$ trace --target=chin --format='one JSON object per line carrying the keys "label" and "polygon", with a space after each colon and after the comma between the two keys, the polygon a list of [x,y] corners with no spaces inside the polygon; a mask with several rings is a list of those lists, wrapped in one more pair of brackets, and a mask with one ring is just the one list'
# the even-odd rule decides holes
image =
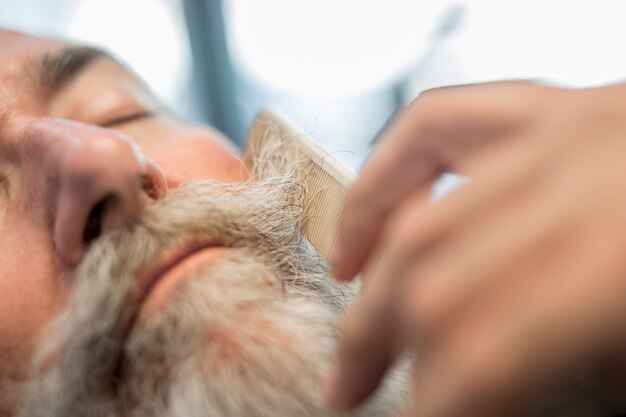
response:
{"label": "chin", "polygon": [[[115,324],[107,325],[107,317],[93,305],[86,314],[74,309],[61,321],[60,342],[48,344],[44,358],[49,358],[62,347],[63,353],[53,366],[35,379],[30,388],[22,417],[62,416],[163,417],[329,416],[335,415],[324,406],[322,395],[323,380],[333,358],[339,323],[345,308],[339,300],[345,296],[325,273],[307,277],[289,277],[264,257],[250,250],[230,248],[215,256],[201,250],[187,262],[178,263],[167,272],[140,306],[140,315],[130,320],[130,327],[116,325],[125,314],[116,314]],[[382,392],[353,415],[378,416],[392,415],[399,410],[400,379],[392,378]],[[86,294],[79,298],[85,301],[90,296]],[[82,322],[93,323],[87,329]]]}
{"label": "chin", "polygon": [[[285,286],[274,269],[245,251],[229,251],[183,280],[167,297],[167,301],[144,318],[129,334],[120,374],[120,401],[128,414],[135,416],[326,416],[331,414],[323,405],[321,390],[323,379],[333,357],[340,312],[311,289]],[[367,416],[376,409],[376,415],[385,415],[393,408],[379,399],[371,404]]]}

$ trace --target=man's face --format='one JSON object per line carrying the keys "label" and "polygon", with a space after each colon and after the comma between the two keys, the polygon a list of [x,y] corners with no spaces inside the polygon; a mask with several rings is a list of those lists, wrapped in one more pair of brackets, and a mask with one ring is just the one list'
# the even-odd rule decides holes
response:
{"label": "man's face", "polygon": [[119,64],[97,51],[8,31],[0,30],[0,254],[0,413],[10,394],[2,391],[10,382],[25,379],[31,352],[42,329],[66,303],[74,285],[73,279],[76,263],[89,243],[100,234],[131,221],[165,191],[192,180],[205,179],[232,182],[246,180],[247,173],[234,151],[218,133],[210,129],[190,126],[176,119],[161,106],[138,80]]}
{"label": "man's face", "polygon": [[[267,415],[327,416],[321,401],[321,382],[330,362],[339,319],[349,296],[328,277],[326,266],[299,233],[304,211],[303,189],[294,166],[280,148],[266,149],[250,174],[222,137],[210,129],[188,126],[164,110],[137,79],[114,60],[98,51],[7,31],[0,32],[0,252],[0,416],[13,415],[22,402],[22,416],[106,415],[110,416]],[[394,411],[385,397],[364,409],[373,415]]]}

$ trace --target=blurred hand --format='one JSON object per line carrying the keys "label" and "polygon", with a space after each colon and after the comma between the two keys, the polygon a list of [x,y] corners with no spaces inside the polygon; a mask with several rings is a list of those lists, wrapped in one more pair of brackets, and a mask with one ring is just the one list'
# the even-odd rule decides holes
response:
{"label": "blurred hand", "polygon": [[[409,349],[417,356],[409,416],[477,416],[504,415],[522,398],[530,398],[577,373],[582,365],[589,369],[599,368],[626,353],[626,85],[586,90],[567,90],[522,83],[499,83],[434,90],[419,96],[389,128],[363,172],[347,196],[332,261],[336,278],[346,281],[363,271],[362,295],[345,320],[336,365],[327,378],[326,399],[334,409],[345,410],[355,407],[373,392],[398,355]],[[427,204],[431,182],[445,171],[462,173],[472,178],[468,184],[435,204]]]}

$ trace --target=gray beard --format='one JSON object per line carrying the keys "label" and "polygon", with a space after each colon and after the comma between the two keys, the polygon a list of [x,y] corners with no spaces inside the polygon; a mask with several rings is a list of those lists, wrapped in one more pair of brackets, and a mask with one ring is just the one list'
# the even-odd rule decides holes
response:
{"label": "gray beard", "polygon": [[[77,271],[75,290],[67,308],[46,331],[33,362],[33,375],[26,389],[21,417],[116,416],[225,416],[334,416],[322,405],[322,380],[332,361],[339,322],[355,290],[337,284],[329,277],[326,264],[302,236],[304,190],[293,166],[280,165],[262,168],[255,181],[231,186],[208,181],[176,189],[150,209],[141,221],[103,236],[91,246]],[[211,242],[216,239],[230,251],[173,289],[166,304],[142,321],[135,321],[138,311],[136,276],[165,250],[190,240]],[[393,377],[386,386],[354,415],[391,415],[400,410],[401,384]]]}

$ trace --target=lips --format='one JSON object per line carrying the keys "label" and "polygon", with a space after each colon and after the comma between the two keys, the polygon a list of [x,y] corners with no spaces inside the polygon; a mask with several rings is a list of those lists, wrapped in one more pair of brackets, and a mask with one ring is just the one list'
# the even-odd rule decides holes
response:
{"label": "lips", "polygon": [[158,304],[167,294],[171,288],[194,272],[213,260],[227,249],[221,244],[217,242],[190,242],[167,251],[151,266],[138,276],[138,293],[137,302],[140,309],[146,304]]}
{"label": "lips", "polygon": [[[126,341],[134,327],[154,308],[158,308],[160,302],[166,298],[168,292],[177,284],[188,277],[194,272],[205,266],[229,248],[218,242],[204,242],[192,241],[167,250],[158,258],[155,263],[138,275],[137,282],[138,291],[134,303],[133,311],[123,326],[121,341]],[[115,359],[116,364],[112,373],[112,378],[123,379],[124,356],[121,351],[119,356]]]}

